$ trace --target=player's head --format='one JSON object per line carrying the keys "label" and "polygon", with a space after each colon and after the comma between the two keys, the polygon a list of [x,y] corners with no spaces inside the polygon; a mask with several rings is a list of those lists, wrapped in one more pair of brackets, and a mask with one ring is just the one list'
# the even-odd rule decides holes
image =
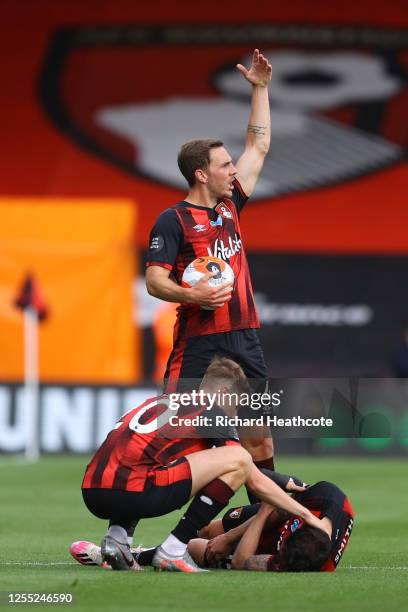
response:
{"label": "player's head", "polygon": [[304,526],[289,537],[287,539],[279,552],[273,559],[273,563],[271,569],[275,571],[290,572],[306,572],[319,571],[322,566],[327,559],[331,548],[331,541],[327,533],[321,529],[308,526]]}
{"label": "player's head", "polygon": [[219,393],[220,405],[228,412],[229,407],[234,412],[241,393],[246,393],[250,394],[251,390],[246,377],[240,365],[231,359],[223,357],[217,357],[210,363],[202,380],[201,387],[206,393]]}
{"label": "player's head", "polygon": [[206,187],[214,197],[218,198],[229,197],[232,195],[232,182],[236,174],[236,169],[229,154],[224,147],[222,141],[214,139],[197,139],[189,141],[182,145],[178,157],[178,165],[180,170],[190,187],[201,185]]}

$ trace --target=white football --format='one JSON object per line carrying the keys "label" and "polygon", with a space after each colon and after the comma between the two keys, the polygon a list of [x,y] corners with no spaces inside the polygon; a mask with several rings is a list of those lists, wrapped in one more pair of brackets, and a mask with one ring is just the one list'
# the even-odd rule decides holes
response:
{"label": "white football", "polygon": [[182,286],[193,288],[205,274],[212,273],[216,273],[207,282],[212,286],[218,286],[224,283],[234,283],[235,278],[234,273],[230,265],[221,259],[214,257],[209,256],[205,257],[200,257],[191,262],[185,269],[182,278]]}

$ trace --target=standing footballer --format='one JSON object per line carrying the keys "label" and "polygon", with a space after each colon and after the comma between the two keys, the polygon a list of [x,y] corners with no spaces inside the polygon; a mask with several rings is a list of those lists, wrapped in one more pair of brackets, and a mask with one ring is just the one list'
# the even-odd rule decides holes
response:
{"label": "standing footballer", "polygon": [[[272,67],[265,57],[255,48],[249,70],[239,63],[237,68],[252,87],[252,101],[244,151],[235,165],[220,140],[210,139],[191,140],[182,146],[178,156],[178,165],[190,188],[186,198],[161,214],[151,232],[147,260],[146,283],[149,294],[163,300],[180,303],[175,324],[173,349],[168,361],[165,377],[175,388],[181,379],[201,379],[214,356],[226,356],[240,363],[248,379],[265,380],[267,373],[263,352],[256,331],[259,324],[248,265],[243,246],[240,227],[240,214],[258,179],[270,145],[270,112],[268,86],[272,73]],[[181,286],[183,271],[196,258],[210,255],[223,259],[232,267],[235,277],[235,285],[226,283],[212,288],[208,283],[209,273],[192,288]],[[257,441],[253,439],[251,454],[264,467],[273,468],[271,440],[262,438]]]}

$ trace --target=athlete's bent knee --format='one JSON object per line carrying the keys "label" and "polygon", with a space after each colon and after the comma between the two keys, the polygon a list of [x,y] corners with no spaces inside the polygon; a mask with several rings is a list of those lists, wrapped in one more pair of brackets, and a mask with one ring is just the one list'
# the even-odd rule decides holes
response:
{"label": "athlete's bent knee", "polygon": [[249,473],[252,463],[252,458],[250,454],[242,447],[237,446],[233,447],[234,453],[234,457],[233,461],[234,465],[234,471],[240,471],[245,474]]}

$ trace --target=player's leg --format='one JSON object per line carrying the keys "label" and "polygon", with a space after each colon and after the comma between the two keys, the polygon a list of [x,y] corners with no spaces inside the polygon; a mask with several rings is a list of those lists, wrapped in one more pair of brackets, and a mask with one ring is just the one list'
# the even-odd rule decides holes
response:
{"label": "player's leg", "polygon": [[188,544],[188,551],[190,555],[194,561],[199,567],[203,568],[208,567],[205,556],[208,543],[208,539],[199,538],[195,538],[190,540]]}
{"label": "player's leg", "polygon": [[[107,534],[103,539],[101,545],[101,552],[103,561],[111,566],[115,570],[125,570],[140,571],[142,568],[135,560],[130,549],[129,538],[129,527],[125,525],[118,525],[116,519],[111,519]],[[133,524],[133,522],[128,524]],[[133,529],[132,536],[133,538]]]}
{"label": "player's leg", "polygon": [[213,538],[224,533],[223,522],[222,524],[222,519],[215,519],[210,522],[210,524],[200,529],[198,533],[198,537],[204,539],[208,540]]}
{"label": "player's leg", "polygon": [[[221,347],[224,354],[230,357],[240,364],[253,389],[254,393],[264,393],[267,388],[267,368],[260,340],[255,329],[245,329],[222,334]],[[239,430],[239,434],[241,443],[251,455],[255,464],[259,468],[275,469],[274,460],[274,447],[270,428],[257,426],[253,428],[243,428]],[[239,415],[243,418],[260,416],[260,412],[245,408],[239,411]],[[249,501],[254,504],[260,500],[247,489]]]}
{"label": "player's leg", "polygon": [[164,378],[164,385],[167,392],[188,392],[194,387],[198,387],[210,363],[217,353],[217,338],[218,334],[209,335],[191,338],[184,340],[176,340],[171,354],[168,361]]}
{"label": "player's leg", "polygon": [[239,444],[216,449],[209,449],[181,458],[169,465],[158,469],[146,483],[144,491],[139,493],[126,491],[95,489],[84,489],[83,496],[88,509],[99,518],[110,519],[110,526],[102,544],[102,557],[115,570],[139,569],[133,559],[127,539],[129,530],[134,527],[135,518],[145,518],[163,515],[183,506],[192,496],[196,495],[190,505],[184,518],[166,541],[167,553],[171,558],[164,559],[165,563],[178,571],[198,571],[187,557],[183,558],[186,551],[188,540],[195,536],[200,528],[208,524],[227,503],[234,492],[245,480],[249,472],[251,460],[247,452]]}
{"label": "player's leg", "polygon": [[114,570],[130,570],[137,571],[141,569],[132,556],[129,543],[138,520],[138,506],[134,507],[134,500],[138,500],[138,494],[126,491],[106,489],[82,489],[84,502],[89,509],[96,517],[109,520],[109,526],[108,531],[101,544],[102,561],[107,562]]}
{"label": "player's leg", "polygon": [[[170,569],[178,571],[189,571],[182,569],[187,554],[187,545],[190,540],[196,537],[200,529],[209,524],[228,503],[233,494],[247,479],[252,463],[250,456],[243,448],[237,445],[233,445],[204,451],[192,454],[186,457],[189,463],[191,471],[191,492],[194,497],[184,515],[168,537],[158,549],[153,560],[153,566],[165,569]],[[181,569],[176,568],[179,561]]]}

